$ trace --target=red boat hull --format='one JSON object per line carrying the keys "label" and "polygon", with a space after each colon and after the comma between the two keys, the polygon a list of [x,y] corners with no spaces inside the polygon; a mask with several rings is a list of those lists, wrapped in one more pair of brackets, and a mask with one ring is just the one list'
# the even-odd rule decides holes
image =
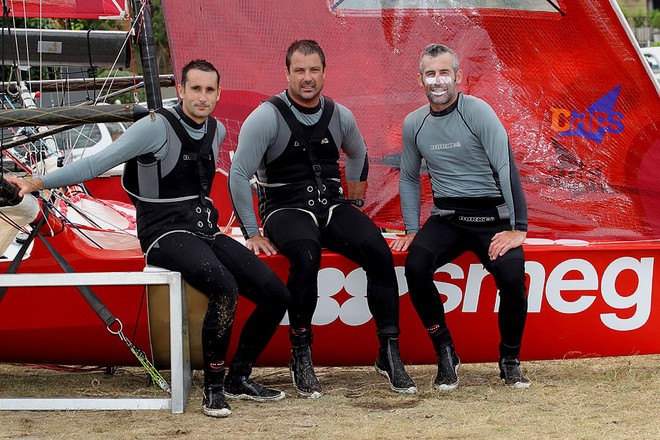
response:
{"label": "red boat hull", "polygon": [[[660,244],[639,242],[563,244],[548,242],[544,244],[526,244],[529,297],[529,313],[522,351],[523,359],[547,359],[660,353],[660,344],[657,334],[660,323],[660,307],[652,301],[660,287],[655,259],[660,257]],[[118,337],[109,333],[101,321],[74,288],[10,288],[0,304],[0,362],[88,365],[137,365],[137,361]],[[375,328],[366,304],[364,272],[353,263],[328,251],[323,257],[319,280],[320,300],[314,320],[315,362],[320,365],[370,365],[378,352]],[[472,254],[465,254],[455,262],[440,269],[436,275],[438,287],[446,302],[447,317],[459,354],[464,362],[492,361],[497,359],[498,336],[495,286]],[[77,271],[142,271],[145,264],[138,248],[118,251],[96,250],[70,228],[50,240]],[[99,297],[124,326],[124,334],[151,355],[151,341],[145,288],[141,286],[94,287]],[[394,253],[400,287],[401,311],[400,319],[402,356],[407,363],[424,364],[435,362],[431,346],[408,297],[403,269],[405,253]],[[261,365],[285,366],[289,359],[288,326],[283,323],[259,361]],[[29,257],[23,263],[18,273],[43,273],[62,272],[38,239]],[[247,300],[239,303],[231,352],[234,348],[241,328],[253,307]],[[288,265],[283,256],[263,257],[284,281],[287,275]],[[0,269],[5,269],[9,262],[2,262]]]}

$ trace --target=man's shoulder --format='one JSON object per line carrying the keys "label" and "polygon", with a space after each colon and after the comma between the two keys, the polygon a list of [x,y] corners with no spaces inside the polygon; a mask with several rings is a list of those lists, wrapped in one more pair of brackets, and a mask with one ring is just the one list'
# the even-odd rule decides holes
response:
{"label": "man's shoulder", "polygon": [[478,111],[487,110],[493,108],[484,100],[476,96],[463,93],[461,93],[461,100],[459,100],[459,106],[464,108],[471,109]]}
{"label": "man's shoulder", "polygon": [[269,102],[268,100],[264,100],[257,105],[257,107],[252,110],[244,122],[249,125],[254,121],[257,125],[262,124],[271,121],[276,121],[276,116],[279,112],[273,103]]}
{"label": "man's shoulder", "polygon": [[355,121],[355,117],[353,112],[346,106],[333,100],[335,108],[335,112],[339,115],[341,121]]}
{"label": "man's shoulder", "polygon": [[428,104],[426,104],[408,113],[404,119],[404,124],[409,124],[417,122],[415,121],[420,121],[429,114],[430,108]]}

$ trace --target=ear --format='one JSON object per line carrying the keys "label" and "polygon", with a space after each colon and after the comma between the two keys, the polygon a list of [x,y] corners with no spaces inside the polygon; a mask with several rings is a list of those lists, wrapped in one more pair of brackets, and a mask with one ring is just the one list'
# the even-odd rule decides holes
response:
{"label": "ear", "polygon": [[218,91],[216,101],[217,102],[219,101],[222,90],[222,88],[220,87],[218,87]]}
{"label": "ear", "polygon": [[419,83],[420,87],[425,88],[424,80],[423,79],[421,73],[418,73],[417,75],[418,81],[418,85]]}
{"label": "ear", "polygon": [[459,69],[456,74],[456,84],[458,84],[462,83],[463,75],[463,73],[461,69]]}
{"label": "ear", "polygon": [[177,86],[177,89],[179,101],[181,101],[184,93],[183,87],[181,83],[180,82]]}

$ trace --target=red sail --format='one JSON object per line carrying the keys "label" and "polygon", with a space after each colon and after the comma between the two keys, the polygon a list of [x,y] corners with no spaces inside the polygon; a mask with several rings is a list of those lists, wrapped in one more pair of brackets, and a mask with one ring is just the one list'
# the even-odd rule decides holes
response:
{"label": "red sail", "polygon": [[126,0],[9,0],[8,5],[11,9],[12,14],[16,17],[41,18],[62,18],[95,19],[124,18],[128,11]]}
{"label": "red sail", "polygon": [[[417,81],[419,54],[428,43],[445,43],[458,51],[464,72],[463,91],[483,98],[493,107],[507,128],[528,200],[531,237],[640,240],[660,237],[660,180],[656,179],[660,158],[660,100],[657,87],[614,0],[564,0],[427,2],[412,0],[311,0],[299,2],[256,0],[197,0],[194,8],[182,8],[176,0],[162,0],[176,73],[192,58],[207,58],[219,67],[223,89],[247,90],[267,96],[285,89],[285,58],[286,47],[295,39],[316,39],[326,51],[328,65],[325,93],[352,109],[369,146],[370,168],[366,212],[383,227],[402,229],[398,197],[398,155],[401,149],[401,123],[407,113],[425,104],[426,98]],[[425,219],[432,200],[424,199]],[[431,9],[430,4],[446,6]]]}

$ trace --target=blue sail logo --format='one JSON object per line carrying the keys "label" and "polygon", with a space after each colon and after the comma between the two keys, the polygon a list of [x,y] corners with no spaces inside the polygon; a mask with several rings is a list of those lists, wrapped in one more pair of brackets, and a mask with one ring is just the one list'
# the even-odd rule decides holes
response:
{"label": "blue sail logo", "polygon": [[624,128],[623,120],[624,116],[622,113],[613,111],[622,85],[618,85],[595,102],[584,111],[572,110],[557,108],[552,108],[552,127],[559,132],[558,136],[574,136],[581,137],[601,143],[605,133],[617,134],[622,132]]}

